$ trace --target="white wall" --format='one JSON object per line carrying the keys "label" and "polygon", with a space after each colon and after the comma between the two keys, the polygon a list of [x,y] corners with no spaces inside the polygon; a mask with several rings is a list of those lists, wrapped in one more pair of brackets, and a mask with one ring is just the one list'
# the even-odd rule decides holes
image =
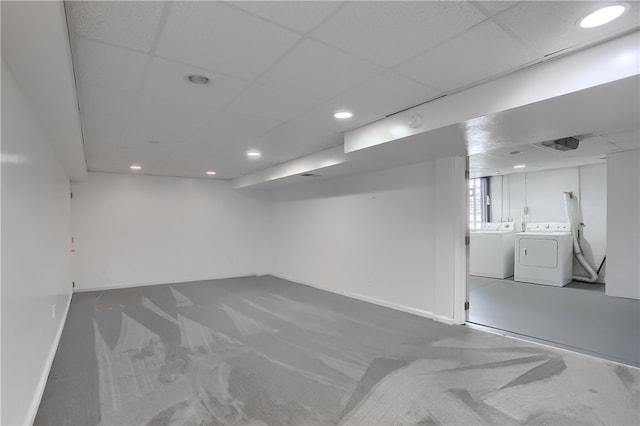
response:
{"label": "white wall", "polygon": [[[53,149],[3,60],[2,65],[2,85],[1,208],[1,254],[2,394],[2,424],[11,425],[32,423],[55,348],[71,292],[71,279],[69,259],[69,182]],[[53,308],[57,312],[53,318]]]}
{"label": "white wall", "polygon": [[269,259],[266,252],[268,229],[265,204],[249,191],[234,191],[228,181],[163,177],[128,174],[89,173],[88,180],[72,184],[71,220],[75,252],[72,257],[73,265],[73,276],[77,289],[93,289],[200,280],[268,272]]}
{"label": "white wall", "polygon": [[276,275],[323,289],[430,316],[434,310],[435,227],[436,178],[434,161],[348,177],[308,183],[271,190],[271,214],[275,245],[272,271]]}
{"label": "white wall", "polygon": [[607,161],[608,168],[607,183],[608,196],[607,201],[608,219],[607,223],[608,229],[607,239],[609,252],[607,256],[608,272],[606,291],[606,295],[640,299],[640,154],[640,150],[624,152],[609,155]]}
{"label": "white wall", "polygon": [[451,323],[462,324],[466,321],[466,313],[464,309],[464,302],[467,296],[466,285],[467,276],[465,238],[468,226],[466,213],[467,209],[467,182],[465,177],[466,163],[466,157],[446,157],[435,160],[436,174],[436,194],[433,202],[435,209],[435,258],[434,305],[433,310],[434,318],[440,321]]}
{"label": "white wall", "polygon": [[[528,222],[567,222],[562,196],[563,192],[572,192],[578,197],[584,225],[581,240],[586,259],[597,270],[601,264],[607,251],[607,166],[603,163],[583,166],[491,177],[491,181],[492,221],[514,220],[518,230],[525,218],[523,208],[529,207]],[[584,269],[574,260],[574,274],[586,276]],[[606,268],[603,267],[598,279],[599,282],[606,282]]]}

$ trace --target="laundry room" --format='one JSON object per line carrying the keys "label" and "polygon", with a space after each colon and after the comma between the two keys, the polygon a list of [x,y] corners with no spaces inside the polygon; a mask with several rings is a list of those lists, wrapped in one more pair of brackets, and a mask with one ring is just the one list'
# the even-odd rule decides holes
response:
{"label": "laundry room", "polygon": [[[625,330],[624,321],[633,322],[632,300],[637,298],[636,291],[623,276],[619,276],[617,266],[611,267],[611,281],[607,271],[607,255],[609,250],[619,250],[608,232],[624,232],[625,227],[632,226],[617,216],[637,202],[637,194],[627,193],[625,183],[615,180],[619,169],[626,167],[624,163],[638,160],[626,150],[638,143],[638,131],[617,131],[585,135],[498,149],[487,153],[470,156],[469,205],[470,242],[469,277],[470,322],[504,333],[559,344],[615,359],[623,359],[632,353],[626,352],[624,339],[633,339],[632,330]],[[601,329],[601,339],[587,338],[585,330]]]}
{"label": "laundry room", "polygon": [[[494,176],[490,178],[491,198],[491,217],[500,222],[513,221],[517,231],[525,231],[527,223],[545,223],[549,222],[568,223],[564,193],[571,194],[568,203],[579,223],[580,241],[586,262],[597,272],[595,283],[605,283],[606,265],[605,259],[606,251],[606,162],[603,160],[598,163],[566,168],[537,171],[536,172]],[[573,262],[572,276],[584,276],[591,280],[584,266],[577,262]],[[593,288],[601,288],[595,284]]]}

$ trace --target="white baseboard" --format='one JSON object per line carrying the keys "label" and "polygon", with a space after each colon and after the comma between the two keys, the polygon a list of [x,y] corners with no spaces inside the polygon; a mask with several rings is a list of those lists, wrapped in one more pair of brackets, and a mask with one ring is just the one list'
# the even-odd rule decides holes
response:
{"label": "white baseboard", "polygon": [[[95,287],[85,288],[77,288],[72,292],[77,293],[98,291],[130,288],[141,287],[155,285],[162,285],[173,284],[177,282],[192,282],[212,280],[225,279],[259,276],[255,273],[251,273],[243,275],[233,275],[210,277],[199,279],[190,279],[182,281],[183,280],[169,282],[165,281],[159,282],[151,282],[139,283],[123,284],[108,286]],[[267,274],[261,274],[264,275],[269,275]]]}
{"label": "white baseboard", "polygon": [[271,273],[272,276],[290,281],[307,286],[343,296],[362,301],[385,307],[430,319],[450,325],[455,325],[453,319],[436,315],[428,311],[392,302],[356,293],[346,292],[331,290],[321,287],[309,282],[305,282],[289,277],[277,274]]}
{"label": "white baseboard", "polygon": [[23,424],[27,425],[33,425],[47,382],[59,344],[61,337],[67,318],[72,297],[72,294],[70,293],[57,331],[52,345],[49,352],[37,389],[29,409],[26,420]]}
{"label": "white baseboard", "polygon": [[[232,278],[269,275],[321,290],[358,300],[378,305],[427,318],[450,325],[456,325],[455,321],[451,318],[444,317],[425,310],[420,309],[356,293],[346,292],[331,290],[321,287],[309,282],[302,282],[296,279],[273,273],[263,272],[243,275],[224,276],[212,277],[195,280],[183,281],[190,282]],[[142,283],[91,288],[75,289],[73,293],[108,290],[158,285],[171,284],[166,282],[149,282]]]}
{"label": "white baseboard", "polygon": [[416,315],[427,318],[432,319],[436,319],[433,313],[428,311],[384,300],[375,298],[360,294],[356,293],[349,293],[347,294],[342,294],[342,295],[363,301],[385,307]]}
{"label": "white baseboard", "polygon": [[451,318],[446,317],[439,315],[435,315],[434,313],[433,319],[436,321],[444,323],[448,325],[464,325],[464,323],[460,324],[453,319]]}

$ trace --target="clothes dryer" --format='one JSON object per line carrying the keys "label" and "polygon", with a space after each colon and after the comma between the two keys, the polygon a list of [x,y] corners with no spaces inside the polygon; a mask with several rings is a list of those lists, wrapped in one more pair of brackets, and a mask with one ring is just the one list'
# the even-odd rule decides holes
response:
{"label": "clothes dryer", "polygon": [[530,223],[526,225],[526,230],[515,234],[515,242],[516,246],[514,268],[514,281],[534,283],[555,286],[564,286],[572,281],[573,255],[573,241],[569,223],[562,223],[552,222],[548,223]]}

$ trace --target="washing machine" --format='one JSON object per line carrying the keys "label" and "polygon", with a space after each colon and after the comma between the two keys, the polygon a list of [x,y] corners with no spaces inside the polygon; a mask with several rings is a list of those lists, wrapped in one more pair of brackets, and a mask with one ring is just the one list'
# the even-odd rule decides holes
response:
{"label": "washing machine", "polygon": [[552,222],[548,223],[528,223],[524,232],[515,233],[516,246],[515,255],[514,280],[517,281],[562,287],[572,281],[573,257],[573,241],[569,223],[562,223]]}
{"label": "washing machine", "polygon": [[513,222],[487,222],[480,225],[479,229],[470,233],[470,247],[469,274],[475,276],[503,279],[512,276],[514,272],[514,257],[515,231]]}

